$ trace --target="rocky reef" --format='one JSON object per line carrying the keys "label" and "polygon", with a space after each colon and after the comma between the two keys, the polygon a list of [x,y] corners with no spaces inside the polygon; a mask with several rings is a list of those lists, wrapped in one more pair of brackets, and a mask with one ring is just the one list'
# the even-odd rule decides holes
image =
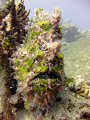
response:
{"label": "rocky reef", "polygon": [[[90,80],[78,79],[79,80],[75,80],[69,84],[69,86],[70,90],[74,92],[77,97],[78,95],[88,99],[90,99]],[[77,81],[78,81],[78,82],[77,83]]]}
{"label": "rocky reef", "polygon": [[25,10],[24,2],[22,0],[20,1],[15,5],[14,3],[13,6],[8,15],[2,20],[2,23],[0,27],[1,32],[0,30],[2,41],[2,46],[4,53],[4,54],[8,54],[9,56],[11,55],[13,50],[15,50],[17,46],[19,46],[22,42],[23,44],[23,40],[25,39],[27,33],[27,29],[26,31],[25,26],[28,24],[29,18],[28,16],[30,12],[30,9],[29,11]]}
{"label": "rocky reef", "polygon": [[[26,33],[25,25],[27,24],[28,20],[28,15],[30,11],[28,13],[25,9],[24,2],[21,0],[19,2],[16,6],[14,2],[15,1],[9,0],[11,1],[8,1],[4,4],[2,4],[7,6],[1,7],[0,8],[0,41],[0,97],[1,101],[0,106],[0,120],[14,120],[14,116],[12,112],[13,111],[12,104],[11,105],[9,98],[10,100],[11,95],[15,94],[17,86],[17,82],[14,78],[12,74],[13,70],[10,66],[11,63],[10,63],[9,59],[11,56],[14,50],[16,50],[20,43],[23,43],[24,38],[27,32]],[[6,13],[4,14],[2,14],[2,11]]]}
{"label": "rocky reef", "polygon": [[[17,90],[19,91],[19,87],[20,87],[21,97],[23,98],[24,104],[26,109],[30,109],[37,107],[41,109],[42,105],[44,107],[51,105],[55,100],[58,92],[62,87],[63,81],[65,79],[64,70],[63,55],[60,50],[61,46],[61,44],[60,40],[62,37],[63,36],[61,26],[60,28],[59,22],[61,18],[61,11],[57,8],[54,9],[53,14],[49,16],[48,14],[46,17],[46,13],[41,8],[36,10],[36,15],[34,20],[33,21],[32,25],[29,26],[29,30],[25,41],[23,45],[18,48],[16,52],[13,52],[12,57],[10,60],[11,61],[13,65],[12,67],[15,71],[15,78],[16,78],[18,82],[18,86]],[[21,89],[22,86],[22,91]]]}

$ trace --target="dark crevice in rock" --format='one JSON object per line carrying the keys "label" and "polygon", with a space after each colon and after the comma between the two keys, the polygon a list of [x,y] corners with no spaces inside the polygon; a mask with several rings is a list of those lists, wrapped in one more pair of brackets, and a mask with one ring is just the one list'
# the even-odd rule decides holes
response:
{"label": "dark crevice in rock", "polygon": [[34,77],[33,79],[41,78],[42,79],[50,78],[51,79],[56,79],[56,78],[60,79],[60,76],[55,74],[54,72],[50,72],[49,74],[48,70],[46,73],[42,73]]}
{"label": "dark crevice in rock", "polygon": [[90,120],[90,112],[85,112],[81,115],[81,119],[84,119],[82,118],[89,120]]}
{"label": "dark crevice in rock", "polygon": [[16,93],[17,87],[17,80],[13,77],[15,76],[14,73],[15,72],[11,67],[11,78],[10,83],[11,87],[10,85],[10,91],[11,95],[14,95]]}

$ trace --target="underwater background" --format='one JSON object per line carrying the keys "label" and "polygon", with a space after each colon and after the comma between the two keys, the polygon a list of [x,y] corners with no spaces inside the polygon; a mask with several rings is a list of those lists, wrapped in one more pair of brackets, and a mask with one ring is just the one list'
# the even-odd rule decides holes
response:
{"label": "underwater background", "polygon": [[41,7],[46,11],[50,13],[54,7],[58,7],[61,9],[62,13],[62,19],[60,24],[61,24],[64,35],[64,36],[62,39],[62,51],[64,55],[65,70],[66,74],[70,76],[71,77],[75,77],[75,78],[79,77],[83,79],[89,79],[90,77],[90,61],[89,63],[90,57],[90,49],[89,45],[90,29],[90,13],[89,15],[90,10],[89,5],[90,5],[90,1],[88,0],[67,0],[69,1],[63,0],[57,0],[57,2],[54,0],[41,0],[35,1],[37,0],[31,1],[25,0],[25,5],[27,10],[30,9],[31,9],[31,11],[29,17],[30,18],[34,17],[34,10]]}
{"label": "underwater background", "polygon": [[[42,113],[38,114],[38,115],[30,111],[32,113],[28,114],[27,109],[28,111],[28,102],[25,97],[26,103],[26,109],[21,107],[22,105],[23,107],[23,100],[20,95],[22,94],[19,92],[23,90],[21,88],[17,89],[17,94],[13,93],[10,97],[10,104],[12,104],[12,113],[16,116],[15,120],[57,120],[84,119],[89,118],[90,120],[90,21],[90,7],[89,9],[90,1],[88,0],[67,0],[69,1],[63,0],[56,0],[58,1],[52,0],[35,0],[31,1],[25,0],[24,2],[26,10],[32,9],[31,10],[29,16],[30,21],[30,25],[32,23],[35,16],[36,9],[40,8],[41,12],[43,7],[45,12],[49,13],[51,15],[53,8],[58,7],[60,8],[61,12],[61,19],[59,24],[62,29],[62,33],[60,30],[60,42],[58,42],[58,46],[56,43],[56,48],[61,47],[60,59],[62,60],[63,57],[64,63],[64,70],[66,78],[69,78],[64,84],[55,102],[55,104],[51,109],[46,111],[42,110],[40,110],[44,112],[45,115],[43,119],[41,114]],[[25,47],[28,45],[27,44],[23,48],[23,44],[20,48],[17,53],[13,54],[13,58],[11,60],[16,68],[18,67],[20,71],[21,72],[19,77],[22,77],[22,72],[18,65],[17,56],[20,57],[26,61],[24,62],[28,61],[28,65],[34,63],[31,61],[35,61],[34,59],[29,61],[25,57],[25,55],[29,56],[30,54],[26,52],[24,52],[25,48],[26,50],[28,49],[29,50],[31,46]],[[4,80],[4,76],[7,80],[7,78],[4,73],[4,71],[2,75],[2,70],[0,67],[0,95],[6,96],[4,94],[4,90],[6,91],[5,85],[5,81],[1,81]],[[40,67],[40,71],[36,70],[36,75],[38,71],[38,74],[34,80],[37,80],[39,76],[39,72],[45,72],[47,69],[47,65],[46,67],[44,66],[42,70]],[[42,64],[43,62],[43,53],[39,53],[39,54],[40,59],[36,56],[38,60],[36,62],[41,60],[42,58]],[[48,29],[42,27],[46,32],[50,29],[51,25],[51,24],[46,21],[46,24],[50,24],[49,25]],[[0,103],[0,119],[3,120],[5,119],[1,119],[2,113],[2,107],[1,102]],[[11,89],[14,88],[17,83],[13,83],[11,80],[12,84]],[[60,75],[62,81],[63,72],[58,71]],[[50,77],[54,75],[50,74],[47,74],[49,75],[45,77]],[[33,32],[35,30],[34,27],[36,26],[33,26],[32,28]],[[38,24],[43,25],[43,22],[39,23],[38,21]],[[19,82],[19,85],[22,86],[22,82]],[[34,35],[32,31],[32,38],[29,39],[32,39]],[[28,82],[28,79],[27,82],[30,86],[32,84]],[[42,79],[44,75],[42,73],[41,79]],[[61,82],[56,85],[62,85]],[[29,33],[26,38],[30,37]],[[38,43],[36,49],[37,51],[38,49]],[[52,81],[54,85],[56,81]],[[28,76],[26,77],[29,78],[28,74],[24,73]],[[18,106],[18,101],[21,106]],[[27,90],[27,86],[24,86],[26,89]],[[2,101],[1,97],[0,96],[0,101],[1,101]],[[25,29],[28,29],[27,25]],[[35,63],[35,66],[37,66],[37,63]],[[24,66],[24,63],[20,65]],[[26,67],[22,67],[23,70]],[[35,118],[31,117],[35,115]],[[55,76],[57,77],[59,75],[58,74]],[[23,94],[26,95],[25,91]],[[19,96],[21,98],[18,100]],[[48,87],[51,89],[51,86]],[[22,4],[23,0],[21,0]],[[37,31],[37,35],[39,34]],[[43,34],[47,35],[47,33]],[[56,62],[54,65],[57,63],[57,60]],[[60,61],[58,61],[58,63],[58,65]],[[50,65],[52,64],[48,64],[48,66]],[[32,87],[28,89],[32,89]],[[56,72],[57,74],[57,69],[58,70],[57,68]],[[25,80],[23,83],[26,82]],[[53,92],[49,93],[50,94],[53,94],[51,93]],[[47,97],[48,93],[44,93],[47,94]],[[35,28],[38,29],[38,27]],[[43,66],[43,64],[40,65]],[[1,5],[1,0],[0,3]],[[5,48],[4,44],[3,45]],[[1,53],[0,56],[1,58]],[[1,65],[1,60],[0,63]],[[17,63],[14,62],[16,61]],[[52,65],[51,68],[52,70]],[[58,66],[61,67],[63,66]],[[18,75],[17,78],[18,80]]]}
{"label": "underwater background", "polygon": [[88,0],[67,0],[69,1],[63,0],[57,0],[57,2],[54,0],[41,0],[35,1],[37,0],[31,1],[25,0],[25,6],[27,10],[30,9],[31,9],[31,11],[29,17],[30,18],[34,17],[35,12],[33,11],[37,8],[39,8],[41,7],[46,11],[50,13],[54,7],[58,7],[61,9],[62,13],[62,19],[60,24],[61,24],[64,35],[61,41],[62,43],[62,48],[61,48],[64,55],[64,60],[65,66],[64,66],[66,74],[71,77],[78,78],[78,77],[84,79],[89,79],[90,77],[90,51],[90,45],[89,47],[90,39],[90,13],[89,15],[90,10],[89,5],[90,5],[90,1]]}
{"label": "underwater background", "polygon": [[58,1],[52,0],[41,0],[35,1],[37,0],[31,1],[25,0],[25,4],[27,11],[29,8],[31,9],[29,17],[30,18],[34,17],[35,13],[35,9],[39,8],[43,7],[42,8],[50,14],[51,14],[53,8],[55,7],[59,7],[62,12],[61,16],[62,18],[60,22],[61,27],[62,25],[62,30],[64,34],[64,35],[61,41],[62,43],[62,48],[61,48],[64,55],[64,60],[65,66],[64,66],[66,74],[71,77],[85,79],[89,79],[90,77],[90,61],[89,63],[90,57],[90,49],[89,45],[90,33],[90,13],[89,15],[90,10],[89,5],[90,5],[90,1],[88,0],[67,0],[69,1],[63,0],[56,0]]}

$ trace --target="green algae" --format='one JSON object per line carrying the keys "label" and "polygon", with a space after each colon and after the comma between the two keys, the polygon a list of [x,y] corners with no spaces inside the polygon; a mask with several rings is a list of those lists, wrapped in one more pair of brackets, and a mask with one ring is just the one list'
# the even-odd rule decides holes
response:
{"label": "green algae", "polygon": [[54,72],[58,73],[61,69],[59,68],[61,67],[55,66],[53,68]]}
{"label": "green algae", "polygon": [[41,86],[35,85],[33,88],[34,91],[37,92],[41,91],[42,90],[46,90],[48,88],[44,86],[45,85]]}
{"label": "green algae", "polygon": [[39,80],[35,81],[35,84],[39,83],[43,85],[48,84],[50,83],[48,82],[55,83],[56,83],[56,79],[49,79],[51,78],[44,79],[40,79],[39,77]]}
{"label": "green algae", "polygon": [[44,61],[45,60],[41,61],[38,65],[35,70],[35,73],[42,72],[42,73],[46,71],[48,68],[48,66],[42,65],[46,62]]}
{"label": "green algae", "polygon": [[66,83],[67,88],[69,84],[70,83],[74,81],[74,78],[67,78]]}
{"label": "green algae", "polygon": [[32,58],[27,58],[20,67],[19,63],[18,65],[17,63],[18,71],[19,78],[22,82],[25,78],[24,78],[27,74],[27,73],[31,72],[29,71],[33,69],[34,61]]}
{"label": "green algae", "polygon": [[28,109],[30,105],[30,100],[28,100],[24,102],[24,105],[26,109]]}
{"label": "green algae", "polygon": [[58,58],[62,58],[63,60],[63,54],[62,53],[58,53]]}
{"label": "green algae", "polygon": [[41,33],[37,31],[33,32],[35,31],[31,31],[30,40],[34,39],[36,37]]}
{"label": "green algae", "polygon": [[43,11],[43,8],[39,8],[39,11]]}
{"label": "green algae", "polygon": [[56,30],[57,34],[58,33],[62,32],[62,29],[59,25]]}
{"label": "green algae", "polygon": [[[47,87],[49,84],[53,84],[55,87],[56,83],[56,79],[48,79],[50,78],[46,79],[42,79],[38,78],[40,79],[36,81],[34,86],[33,89],[36,93],[37,92],[44,90],[51,89]],[[40,85],[38,85],[39,82]],[[52,87],[53,89],[55,88],[53,87]]]}
{"label": "green algae", "polygon": [[[30,44],[26,47],[23,48],[27,50],[26,51],[30,54],[29,55],[26,59],[25,55],[22,57],[21,55],[20,59],[23,59],[23,64],[22,62],[21,66],[19,62],[17,57],[16,62],[16,64],[18,69],[17,72],[18,76],[19,74],[19,78],[21,81],[25,80],[25,75],[26,77],[28,73],[32,71],[34,66],[36,66],[34,71],[35,75],[37,75],[41,73],[42,71],[42,73],[46,71],[48,68],[48,66],[44,66],[45,61],[44,58],[45,60],[44,55],[44,51],[39,51],[39,46],[41,46],[37,43],[36,39],[32,42],[34,43],[32,46],[31,42],[29,42]],[[37,60],[41,61],[38,65],[38,66],[35,65],[35,61]],[[31,56],[32,56],[32,52],[33,54],[33,57],[28,57]]]}
{"label": "green algae", "polygon": [[35,40],[31,41],[32,40],[29,41],[27,46],[23,48],[26,50],[30,53],[32,54],[32,53],[36,54],[34,53],[37,52],[39,50],[40,46],[37,42],[36,38]]}
{"label": "green algae", "polygon": [[46,21],[42,21],[35,24],[39,24],[41,28],[45,30],[45,31],[49,31],[52,27],[52,25],[48,20],[44,20]]}
{"label": "green algae", "polygon": [[5,50],[9,50],[9,49],[14,47],[14,40],[12,36],[8,36],[4,38],[2,42],[2,45]]}
{"label": "green algae", "polygon": [[43,11],[43,8],[38,8],[40,9],[36,9],[36,15],[38,16],[39,13]]}
{"label": "green algae", "polygon": [[19,66],[19,62],[17,58],[16,60],[15,63],[18,67]]}
{"label": "green algae", "polygon": [[36,51],[35,54],[36,58],[39,57],[43,58],[42,57],[44,56],[44,51],[38,51],[40,52]]}
{"label": "green algae", "polygon": [[53,71],[57,73],[63,71],[63,54],[59,52],[57,55],[58,57],[55,61],[55,66],[53,66]]}

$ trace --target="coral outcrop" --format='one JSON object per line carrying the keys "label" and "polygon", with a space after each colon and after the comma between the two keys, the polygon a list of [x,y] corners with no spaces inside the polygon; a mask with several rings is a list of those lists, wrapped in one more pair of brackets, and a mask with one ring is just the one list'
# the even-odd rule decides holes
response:
{"label": "coral outcrop", "polygon": [[14,3],[14,0],[8,0],[6,1],[2,0],[2,4],[0,6],[0,25],[1,23],[3,18],[8,14]]}
{"label": "coral outcrop", "polygon": [[77,83],[77,80],[75,80],[69,84],[69,86],[70,90],[74,92],[76,96],[81,96],[85,98],[90,99],[90,80],[79,79]]}
{"label": "coral outcrop", "polygon": [[62,46],[67,46],[70,44],[68,43],[74,42],[81,38],[88,37],[90,36],[90,30],[84,31],[85,30],[80,30],[79,31],[78,26],[74,25],[71,24],[71,20],[69,19],[67,19],[66,22],[62,23],[62,29],[64,34],[63,37],[62,42]]}
{"label": "coral outcrop", "polygon": [[16,5],[14,3],[12,7],[12,8],[9,13],[3,20],[1,26],[0,25],[1,33],[2,43],[1,43],[5,54],[9,54],[8,53],[11,55],[13,50],[17,49],[16,48],[16,46],[19,46],[19,44],[23,43],[23,39],[24,41],[26,36],[27,30],[25,28],[26,25],[28,24],[29,18],[28,16],[30,12],[30,9],[29,11],[25,10],[24,1],[20,0]]}
{"label": "coral outcrop", "polygon": [[[13,71],[11,67],[10,69],[10,62],[8,58],[11,57],[13,51],[17,49],[18,46],[22,43],[25,38],[24,38],[26,34],[25,25],[26,25],[28,20],[28,14],[30,13],[25,10],[24,2],[22,1],[23,0],[19,1],[19,5],[15,5],[14,0],[7,0],[9,1],[4,4],[7,6],[4,6],[5,8],[0,7],[0,40],[0,80],[0,96],[2,109],[0,108],[1,109],[0,114],[0,120],[14,120],[14,116],[12,110],[13,112],[12,103],[11,105],[9,98],[10,100],[11,95],[15,94],[16,90],[16,88],[17,82],[12,73],[14,72],[14,69]],[[16,9],[16,6],[18,7]],[[2,13],[3,11],[3,15]]]}
{"label": "coral outcrop", "polygon": [[[18,83],[18,90],[20,86],[21,88],[22,86],[21,97],[23,97],[25,108],[28,109],[37,107],[39,108],[43,106],[43,107],[51,105],[53,103],[58,92],[62,87],[63,82],[64,78],[64,70],[63,55],[60,50],[61,46],[61,44],[60,40],[62,37],[63,36],[61,26],[60,28],[59,22],[61,18],[61,11],[57,8],[54,9],[53,14],[49,16],[48,14],[46,17],[46,13],[41,8],[36,10],[36,14],[35,18],[30,26],[30,28],[28,32],[27,37],[24,44],[15,52],[13,52],[12,58],[11,60],[13,64],[13,68],[15,71],[15,78],[17,79]],[[43,19],[44,17],[44,21]]]}

